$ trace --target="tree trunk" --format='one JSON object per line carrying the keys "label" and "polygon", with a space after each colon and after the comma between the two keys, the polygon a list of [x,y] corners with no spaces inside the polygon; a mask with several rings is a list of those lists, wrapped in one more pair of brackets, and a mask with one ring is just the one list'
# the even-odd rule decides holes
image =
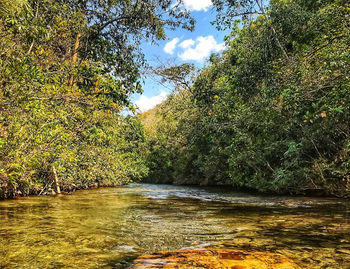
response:
{"label": "tree trunk", "polygon": [[[81,33],[82,32],[78,32],[76,36],[72,58],[71,60],[72,66],[75,64],[76,64],[78,57],[78,51],[80,43]],[[70,88],[73,84],[74,77],[72,73],[69,79],[68,86],[70,86]]]}
{"label": "tree trunk", "polygon": [[51,171],[52,181],[54,185],[54,187],[56,194],[60,194],[61,193],[60,189],[59,182],[56,170],[54,166],[52,165],[51,167]]}

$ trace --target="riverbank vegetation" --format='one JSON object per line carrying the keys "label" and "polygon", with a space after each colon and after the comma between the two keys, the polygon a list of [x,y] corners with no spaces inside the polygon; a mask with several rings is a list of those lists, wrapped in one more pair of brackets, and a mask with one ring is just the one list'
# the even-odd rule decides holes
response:
{"label": "riverbank vegetation", "polygon": [[[268,7],[259,6],[235,6],[235,2],[214,1],[219,12],[217,22],[219,27],[228,27],[233,30],[227,38],[227,48],[222,55],[212,55],[207,66],[195,77],[189,76],[189,66],[182,66],[182,73],[171,67],[158,70],[159,74],[177,84],[177,89],[164,103],[139,117],[145,124],[150,153],[147,158],[150,171],[146,181],[159,183],[229,185],[239,188],[246,188],[266,192],[295,193],[316,192],[344,196],[349,195],[350,187],[350,25],[350,6],[348,1],[336,0],[309,1],[305,0],[290,1],[272,0]],[[235,16],[244,14],[240,23],[234,20]],[[171,76],[174,71],[182,76]],[[251,3],[261,1],[247,1]]]}
{"label": "riverbank vegetation", "polygon": [[218,15],[215,23],[219,29],[230,29],[231,33],[226,39],[226,49],[222,55],[212,55],[205,68],[199,71],[193,65],[164,66],[154,70],[155,74],[177,85],[167,100],[154,109],[136,117],[125,116],[124,109],[135,110],[129,98],[134,93],[141,93],[141,70],[147,65],[139,45],[144,41],[154,43],[166,37],[163,29],[180,27],[191,30],[195,24],[187,11],[169,1],[160,0],[144,1],[3,0],[0,4],[0,198],[9,198],[22,195],[51,193],[98,186],[112,186],[140,180],[159,183],[227,185],[266,192],[303,193],[309,190],[346,197],[350,189],[350,5],[346,0],[309,0],[233,1],[214,0],[213,5]]}
{"label": "riverbank vegetation", "polygon": [[126,1],[16,0],[0,2],[0,198],[10,198],[18,195],[41,194],[103,185],[108,186],[122,184],[140,178],[148,172],[141,154],[144,137],[143,128],[138,120],[122,113],[125,108],[134,110],[129,98],[132,93],[140,93],[140,71],[145,65],[144,57],[140,49],[141,40],[152,42],[165,38],[164,28],[182,27],[188,29],[193,28],[193,22],[188,13],[175,6],[170,10],[170,2],[161,0],[149,1]]}

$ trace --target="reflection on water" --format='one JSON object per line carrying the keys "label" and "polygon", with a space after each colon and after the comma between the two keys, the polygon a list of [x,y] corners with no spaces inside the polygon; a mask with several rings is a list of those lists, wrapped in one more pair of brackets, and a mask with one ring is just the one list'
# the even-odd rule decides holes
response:
{"label": "reflection on water", "polygon": [[127,268],[132,260],[140,254],[155,251],[190,248],[199,248],[211,245],[276,252],[291,258],[303,268],[350,268],[350,201],[328,198],[288,197],[266,197],[233,192],[221,189],[185,187],[162,185],[135,184],[123,187],[78,191],[72,195],[60,197],[32,197],[0,202],[0,268]]}

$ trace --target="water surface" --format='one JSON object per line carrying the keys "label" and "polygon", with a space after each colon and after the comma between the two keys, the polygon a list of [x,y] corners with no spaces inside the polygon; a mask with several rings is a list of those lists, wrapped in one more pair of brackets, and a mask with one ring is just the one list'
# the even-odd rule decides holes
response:
{"label": "water surface", "polygon": [[350,206],[349,201],[333,198],[324,198],[269,196],[250,195],[217,188],[204,188],[141,184],[133,184],[128,186],[80,191],[61,197],[40,196],[0,202],[0,268],[128,268],[132,260],[139,255],[155,251],[181,249],[200,248],[211,245],[280,253],[291,258],[303,268],[350,268]]}

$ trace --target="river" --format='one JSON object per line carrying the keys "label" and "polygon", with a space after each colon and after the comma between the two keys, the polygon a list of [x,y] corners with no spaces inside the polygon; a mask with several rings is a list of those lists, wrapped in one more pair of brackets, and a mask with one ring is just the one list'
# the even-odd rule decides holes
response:
{"label": "river", "polygon": [[207,188],[143,184],[133,184],[116,188],[106,188],[78,191],[72,194],[58,197],[48,196],[36,196],[0,202],[0,268],[127,268],[137,256],[155,251],[182,249],[196,249],[208,246],[215,246],[272,252],[282,254],[292,259],[302,268],[350,268],[350,201],[333,198],[321,198],[278,196],[265,196],[234,192],[226,188]]}

